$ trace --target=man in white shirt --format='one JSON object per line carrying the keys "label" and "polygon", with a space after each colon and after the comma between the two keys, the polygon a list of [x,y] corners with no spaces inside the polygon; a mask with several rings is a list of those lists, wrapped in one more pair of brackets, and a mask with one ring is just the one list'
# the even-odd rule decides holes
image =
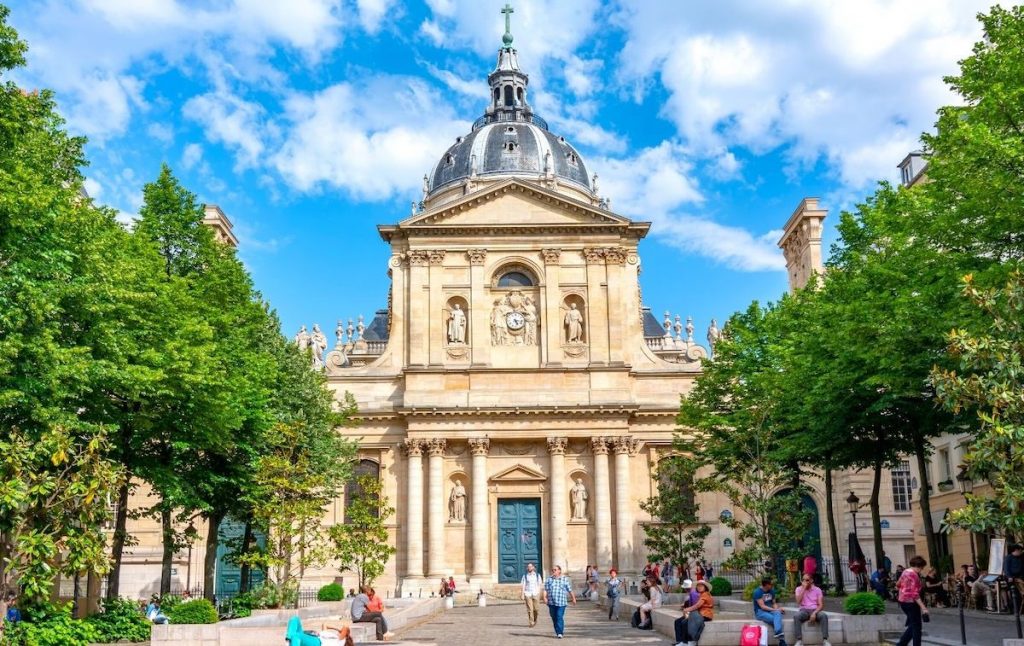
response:
{"label": "man in white shirt", "polygon": [[528,618],[529,627],[533,627],[536,624],[538,615],[538,599],[541,593],[543,583],[541,575],[535,570],[535,566],[532,562],[527,564],[527,573],[522,577],[521,584],[521,597],[525,602]]}

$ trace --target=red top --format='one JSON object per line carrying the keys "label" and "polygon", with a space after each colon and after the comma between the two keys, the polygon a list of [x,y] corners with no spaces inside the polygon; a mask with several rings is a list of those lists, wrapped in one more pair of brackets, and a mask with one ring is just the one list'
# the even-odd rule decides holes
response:
{"label": "red top", "polygon": [[902,574],[898,582],[898,601],[901,603],[910,602],[914,602],[920,597],[922,586],[920,578],[916,571],[908,567]]}
{"label": "red top", "polygon": [[804,558],[803,567],[803,574],[813,577],[816,572],[817,568],[817,562],[814,556],[809,555]]}
{"label": "red top", "polygon": [[366,607],[368,612],[383,612],[383,603],[381,598],[375,595],[373,598],[369,599]]}

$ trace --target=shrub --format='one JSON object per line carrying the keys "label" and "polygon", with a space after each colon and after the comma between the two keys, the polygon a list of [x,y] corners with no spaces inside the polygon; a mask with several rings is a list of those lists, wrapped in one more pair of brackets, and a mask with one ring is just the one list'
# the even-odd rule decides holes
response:
{"label": "shrub", "polygon": [[73,619],[65,608],[58,613],[35,622],[23,621],[17,624],[5,626],[4,646],[84,646],[101,641],[98,631],[86,621]]}
{"label": "shrub", "polygon": [[85,621],[97,630],[99,637],[98,641],[111,643],[124,640],[131,642],[144,642],[149,640],[151,635],[151,625],[133,601],[120,598],[104,602],[102,612],[88,617]]}
{"label": "shrub", "polygon": [[711,592],[714,598],[728,596],[732,594],[732,586],[730,581],[722,577],[714,577],[710,580]]}
{"label": "shrub", "polygon": [[885,613],[885,604],[881,597],[873,592],[862,592],[852,594],[845,599],[844,608],[847,613],[854,615],[880,615]]}
{"label": "shrub", "polygon": [[[758,578],[747,583],[742,594],[742,599],[746,601],[752,601],[753,597],[753,593],[756,588],[760,587],[760,579]],[[773,589],[776,600],[780,603],[788,598],[787,592],[779,587],[777,583]]]}
{"label": "shrub", "polygon": [[320,588],[317,595],[317,599],[320,601],[340,601],[344,599],[344,590],[341,585],[335,583],[331,583]]}
{"label": "shrub", "polygon": [[217,611],[211,602],[205,599],[195,599],[175,605],[167,614],[170,623],[175,624],[209,624],[216,623],[218,619]]}

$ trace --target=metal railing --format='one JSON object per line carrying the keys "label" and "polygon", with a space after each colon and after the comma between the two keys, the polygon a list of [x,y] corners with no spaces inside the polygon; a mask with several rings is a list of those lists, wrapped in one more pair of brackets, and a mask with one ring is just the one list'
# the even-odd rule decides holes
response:
{"label": "metal railing", "polygon": [[511,122],[520,122],[531,123],[545,130],[549,130],[546,120],[535,114],[526,112],[521,109],[517,108],[513,110],[501,109],[492,114],[483,116],[479,118],[473,123],[472,130],[476,130],[484,126],[492,123]]}

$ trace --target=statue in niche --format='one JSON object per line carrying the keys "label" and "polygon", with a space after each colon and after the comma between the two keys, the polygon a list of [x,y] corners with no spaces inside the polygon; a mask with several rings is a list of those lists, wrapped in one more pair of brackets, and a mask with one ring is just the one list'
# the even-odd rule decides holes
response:
{"label": "statue in niche", "polygon": [[465,522],[466,518],[466,491],[462,484],[461,480],[456,479],[450,493],[449,500],[450,522]]}
{"label": "statue in niche", "polygon": [[577,308],[576,303],[570,303],[570,309],[565,313],[564,322],[566,329],[566,342],[570,344],[579,343],[583,343],[583,315]]}
{"label": "statue in niche", "polygon": [[324,368],[323,356],[327,346],[327,341],[326,337],[322,332],[318,324],[314,324],[312,330],[309,343],[312,349],[312,363],[314,368]]}
{"label": "statue in niche", "polygon": [[457,302],[450,312],[447,327],[447,336],[449,344],[466,344],[466,316],[465,312]]}
{"label": "statue in niche", "polygon": [[525,345],[535,345],[537,337],[537,310],[536,306],[529,297],[526,297],[524,302],[525,318]]}
{"label": "statue in niche", "polygon": [[587,520],[586,508],[588,497],[588,493],[581,477],[575,480],[575,485],[571,490],[572,520]]}
{"label": "statue in niche", "polygon": [[306,325],[302,325],[299,331],[293,340],[300,351],[303,352],[309,348],[310,340],[310,336],[306,329]]}

